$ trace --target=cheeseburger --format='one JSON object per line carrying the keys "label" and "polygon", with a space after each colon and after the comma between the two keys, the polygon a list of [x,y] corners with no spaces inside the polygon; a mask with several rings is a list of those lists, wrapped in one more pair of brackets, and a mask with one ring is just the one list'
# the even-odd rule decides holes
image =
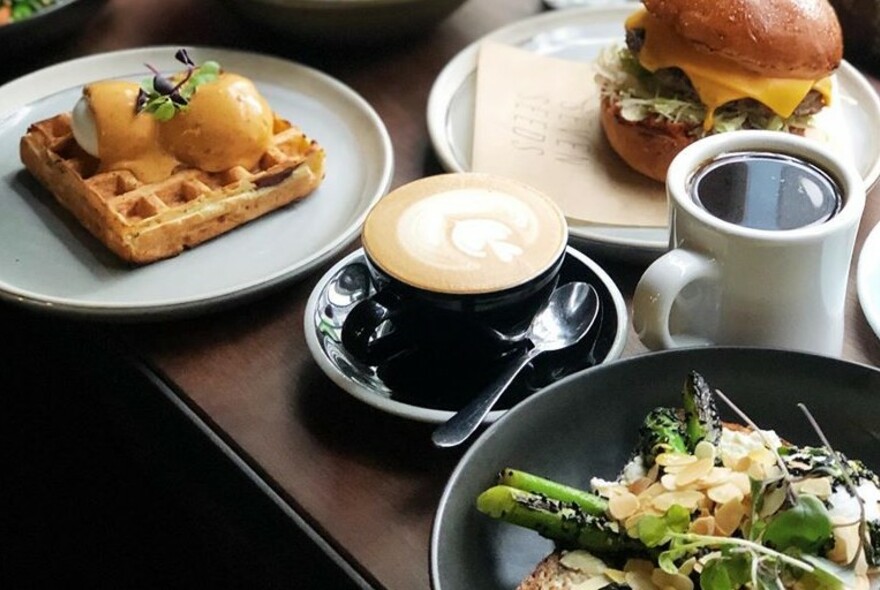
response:
{"label": "cheeseburger", "polygon": [[672,158],[687,145],[708,134],[744,129],[764,129],[784,131],[803,135],[810,126],[812,117],[831,102],[833,73],[843,57],[842,32],[834,10],[826,0],[643,0],[644,6],[626,19],[626,47],[609,48],[599,57],[597,79],[601,92],[601,119],[604,132],[614,150],[635,170],[662,182]]}

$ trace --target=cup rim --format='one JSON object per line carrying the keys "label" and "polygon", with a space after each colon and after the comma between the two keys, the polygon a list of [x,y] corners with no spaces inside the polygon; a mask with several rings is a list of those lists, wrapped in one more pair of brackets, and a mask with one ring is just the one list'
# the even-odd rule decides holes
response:
{"label": "cup rim", "polygon": [[[764,241],[780,242],[809,239],[820,239],[859,221],[864,207],[866,192],[863,180],[852,163],[837,156],[830,148],[817,140],[779,131],[753,130],[740,130],[714,135],[700,139],[685,148],[673,160],[667,172],[666,189],[668,201],[703,223],[728,235]],[[840,185],[842,204],[840,211],[824,223],[797,228],[778,230],[750,228],[719,219],[698,205],[689,193],[688,186],[691,177],[702,164],[722,154],[737,151],[752,151],[781,154],[806,159],[820,166]]]}
{"label": "cup rim", "polygon": [[[560,206],[545,192],[529,184],[513,178],[483,172],[450,172],[423,177],[407,183],[392,191],[375,204],[367,214],[362,235],[362,247],[374,266],[380,269],[384,274],[409,287],[434,295],[450,296],[455,298],[496,295],[523,288],[541,277],[554,268],[558,268],[565,256],[570,235],[567,220]],[[533,274],[500,288],[453,291],[436,290],[415,284],[408,280],[393,268],[381,263],[371,250],[369,238],[369,227],[375,212],[386,206],[395,199],[399,200],[409,198],[409,193],[426,187],[436,193],[475,188],[496,191],[508,192],[516,195],[527,194],[543,203],[548,211],[552,211],[559,224],[560,234],[555,250],[544,266],[534,269]]]}

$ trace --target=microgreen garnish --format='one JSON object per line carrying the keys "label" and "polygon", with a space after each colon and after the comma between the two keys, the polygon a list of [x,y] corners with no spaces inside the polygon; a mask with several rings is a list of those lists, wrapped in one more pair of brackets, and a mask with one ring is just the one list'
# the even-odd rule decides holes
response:
{"label": "microgreen garnish", "polygon": [[859,542],[858,549],[854,554],[852,560],[846,565],[849,567],[854,567],[861,553],[866,550],[864,541],[867,531],[867,522],[864,502],[860,496],[854,483],[836,451],[832,448],[828,439],[819,425],[809,410],[803,403],[799,403],[798,406],[804,414],[811,426],[817,434],[823,444],[828,450],[840,473],[850,493],[856,500],[858,504],[860,513],[859,524]]}
{"label": "microgreen garnish", "polygon": [[185,110],[196,91],[200,85],[216,80],[221,70],[220,65],[214,61],[206,61],[198,67],[185,49],[180,49],[175,54],[175,59],[186,66],[186,71],[179,79],[166,77],[150,64],[144,64],[155,75],[142,81],[136,102],[136,113],[144,112],[152,114],[155,118],[161,121],[167,121],[174,117],[179,111]]}
{"label": "microgreen garnish", "polygon": [[[780,454],[759,426],[721,392],[716,390],[715,395],[724,402],[746,423],[763,438],[766,446],[774,453],[781,475],[764,480],[750,479],[752,501],[751,514],[746,524],[747,538],[711,536],[689,532],[690,511],[674,504],[662,516],[646,515],[641,517],[636,526],[636,535],[646,547],[661,549],[656,562],[665,571],[674,575],[678,570],[678,562],[711,549],[718,553],[706,560],[699,579],[703,590],[734,590],[748,586],[760,590],[782,588],[786,579],[810,578],[816,587],[827,589],[844,588],[846,575],[852,572],[814,556],[832,541],[833,529],[826,507],[820,499],[809,493],[796,494],[792,488],[793,478]],[[820,434],[826,447],[831,448],[812,418],[812,425]],[[775,494],[776,500],[770,503],[769,497]],[[786,506],[782,500],[786,495],[789,499]]]}

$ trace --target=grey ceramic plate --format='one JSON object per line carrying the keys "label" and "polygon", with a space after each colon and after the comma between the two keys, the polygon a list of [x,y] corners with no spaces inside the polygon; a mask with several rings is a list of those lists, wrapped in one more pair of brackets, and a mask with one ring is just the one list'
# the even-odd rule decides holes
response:
{"label": "grey ceramic plate", "polygon": [[[635,9],[633,3],[594,2],[587,6],[545,12],[513,23],[492,32],[463,49],[448,63],[437,77],[430,93],[426,114],[432,144],[444,168],[449,171],[467,171],[471,169],[471,153],[473,137],[477,58],[480,44],[485,41],[499,42],[548,56],[579,61],[593,61],[602,49],[616,43],[623,44],[624,21]],[[880,134],[874,121],[880,119],[880,100],[866,78],[849,63],[844,62],[836,74],[840,92],[833,123],[825,123],[841,134],[842,144],[848,147],[857,168],[869,187],[880,177]],[[570,219],[569,226],[571,239],[594,252],[646,264],[668,248],[668,227],[604,226]]]}
{"label": "grey ceramic plate", "polygon": [[[359,249],[336,264],[321,278],[311,293],[304,314],[304,330],[307,344],[314,359],[329,378],[354,397],[383,411],[413,420],[436,423],[447,421],[464,402],[452,392],[442,397],[424,395],[424,391],[409,392],[394,388],[377,368],[363,365],[351,357],[341,343],[341,329],[347,315],[353,306],[362,299],[364,295],[353,295],[348,285],[367,275],[363,250]],[[548,384],[577,370],[619,358],[624,346],[629,325],[626,306],[620,291],[602,268],[582,253],[569,247],[560,274],[560,282],[585,281],[593,285],[600,296],[600,319],[582,343],[561,351],[542,355],[520,374],[487,418],[487,423],[496,420],[509,408]],[[419,371],[419,378],[428,383],[440,382],[449,370],[434,365]],[[422,375],[436,371],[433,378]]]}
{"label": "grey ceramic plate", "polygon": [[834,359],[792,352],[736,348],[708,348],[679,350],[650,354],[598,366],[554,384],[510,411],[475,442],[454,471],[441,498],[432,533],[430,555],[431,579],[434,590],[492,590],[513,588],[553,548],[551,543],[532,532],[495,521],[477,512],[473,505],[478,494],[493,484],[496,473],[508,465],[586,489],[592,475],[613,479],[635,445],[637,428],[648,411],[656,406],[679,404],[681,387],[688,371],[699,370],[714,388],[721,389],[762,427],[771,428],[790,441],[803,444],[819,444],[796,405],[803,401],[817,418],[836,449],[864,461],[875,471],[880,467],[880,370]]}
{"label": "grey ceramic plate", "polygon": [[346,85],[316,70],[274,57],[221,49],[191,48],[195,60],[217,59],[226,70],[248,75],[279,114],[301,126],[305,132],[324,146],[327,152],[326,179],[309,198],[269,214],[176,257],[138,268],[124,264],[87,232],[25,171],[18,157],[19,139],[30,123],[72,108],[85,82],[114,77],[142,80],[146,62],[164,71],[176,71],[175,47],[155,47],[94,55],[46,68],[0,86],[0,298],[43,311],[107,319],[138,320],[197,313],[236,303],[297,278],[333,256],[358,235],[367,211],[387,190],[392,177],[393,153],[386,128],[370,105]]}

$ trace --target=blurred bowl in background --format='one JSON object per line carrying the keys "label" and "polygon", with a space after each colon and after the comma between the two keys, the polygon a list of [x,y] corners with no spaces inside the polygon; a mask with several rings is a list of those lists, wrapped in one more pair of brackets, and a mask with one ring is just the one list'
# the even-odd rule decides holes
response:
{"label": "blurred bowl in background", "polygon": [[3,49],[5,58],[21,54],[26,51],[36,51],[41,47],[58,41],[74,33],[84,25],[86,21],[96,13],[98,8],[106,0],[60,0],[25,19],[0,26],[0,45]]}
{"label": "blurred bowl in background", "polygon": [[289,37],[317,42],[325,42],[339,44],[379,44],[412,36],[424,32],[437,25],[462,4],[466,0],[223,0],[233,10],[253,23]]}

